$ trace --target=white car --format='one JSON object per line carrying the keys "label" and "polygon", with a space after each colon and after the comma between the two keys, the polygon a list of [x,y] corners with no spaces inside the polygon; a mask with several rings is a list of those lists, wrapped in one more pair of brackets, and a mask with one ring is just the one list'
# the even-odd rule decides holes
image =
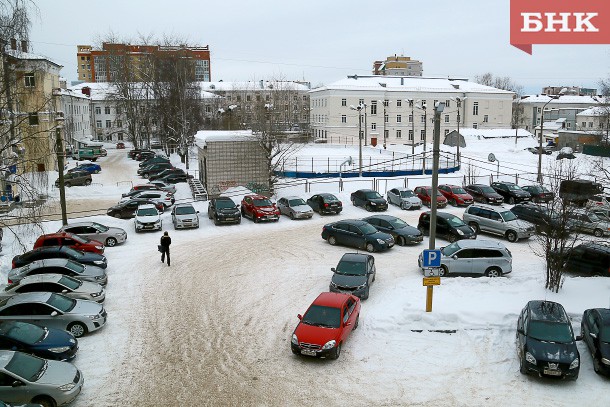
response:
{"label": "white car", "polygon": [[153,185],[157,187],[157,189],[168,192],[175,195],[176,191],[176,187],[175,184],[166,183],[166,182],[158,180],[153,180],[155,181],[149,181],[149,184]]}
{"label": "white car", "polygon": [[313,209],[301,198],[297,196],[289,196],[280,198],[277,202],[277,206],[281,213],[288,216],[292,219],[308,219],[312,218],[313,214]]}
{"label": "white car", "polygon": [[402,209],[420,209],[422,206],[422,202],[420,198],[416,196],[411,189],[405,188],[394,188],[387,191],[386,195],[387,197],[387,201],[391,204],[397,205]]}
{"label": "white car", "polygon": [[130,197],[128,196],[121,198],[120,203],[128,201],[131,199],[146,199],[163,204],[165,208],[167,208],[173,205],[175,201],[174,195],[166,191],[156,190],[145,190]]}
{"label": "white car", "polygon": [[199,222],[198,213],[191,204],[185,203],[175,205],[172,209],[171,215],[173,224],[175,229],[188,228],[199,228]]}
{"label": "white car", "polygon": [[135,232],[138,233],[142,231],[151,230],[162,230],[162,221],[160,217],[160,214],[156,207],[152,204],[143,204],[145,205],[140,205],[136,211],[135,216],[134,222]]}

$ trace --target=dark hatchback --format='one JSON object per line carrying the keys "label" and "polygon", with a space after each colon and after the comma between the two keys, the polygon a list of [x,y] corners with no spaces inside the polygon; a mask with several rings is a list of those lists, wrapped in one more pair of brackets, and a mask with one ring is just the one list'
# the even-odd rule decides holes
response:
{"label": "dark hatchback", "polygon": [[362,219],[381,231],[392,235],[396,243],[401,246],[421,243],[423,240],[423,234],[415,227],[411,226],[401,219],[390,215],[375,215]]}
{"label": "dark hatchback", "polygon": [[135,217],[135,213],[137,210],[138,206],[146,204],[151,204],[155,206],[159,212],[163,212],[165,209],[163,202],[157,202],[147,199],[134,198],[127,201],[123,202],[111,207],[107,211],[107,215],[118,218],[122,219]]}
{"label": "dark hatchback", "polygon": [[490,185],[497,193],[503,196],[504,201],[512,205],[518,203],[531,201],[531,195],[516,184],[509,182],[494,182]]}
{"label": "dark hatchback", "polygon": [[580,356],[569,317],[561,304],[549,301],[534,300],[528,302],[521,312],[517,324],[517,343],[520,366],[520,373],[525,374],[534,373],[540,376],[576,380],[579,374]]}
{"label": "dark hatchback", "polygon": [[314,212],[318,212],[320,215],[327,214],[339,214],[342,210],[342,203],[335,195],[328,193],[321,193],[323,194],[314,195],[307,200],[307,204],[312,208]]}
{"label": "dark hatchback", "polygon": [[596,373],[608,376],[610,376],[610,309],[597,308],[595,309],[589,309],[585,310],[582,318],[581,329],[581,335],[586,344],[592,356],[594,369]]}
{"label": "dark hatchback", "polygon": [[471,184],[464,188],[473,198],[475,202],[500,205],[504,202],[503,196],[499,194],[490,186],[482,184]]}
{"label": "dark hatchback", "polygon": [[194,176],[184,173],[169,173],[171,174],[167,174],[162,177],[156,179],[157,181],[161,181],[170,184],[174,184],[178,183],[187,182],[189,178],[191,178]]}
{"label": "dark hatchback", "polygon": [[353,205],[365,208],[368,211],[383,211],[387,210],[388,206],[388,202],[376,191],[369,189],[362,189],[356,191],[352,193],[350,198]]}
{"label": "dark hatchback", "polygon": [[186,175],[185,171],[179,168],[168,168],[156,174],[150,176],[149,178],[149,182],[152,181],[156,180],[161,179],[171,174],[181,175],[185,177],[186,177]]}
{"label": "dark hatchback", "polygon": [[517,218],[531,223],[535,225],[538,232],[548,234],[551,236],[568,236],[570,229],[567,222],[561,222],[561,219],[557,216],[552,216],[547,208],[536,204],[528,203],[523,204],[516,204],[509,210],[518,217]]}
{"label": "dark hatchback", "polygon": [[[452,214],[444,212],[437,212],[436,225],[436,235],[450,242],[454,242],[458,240],[467,239],[476,239],[476,234],[474,230],[458,217]],[[429,234],[430,226],[430,211],[421,213],[418,224],[418,228],[422,234],[426,235]]]}
{"label": "dark hatchback", "polygon": [[239,224],[241,221],[241,213],[234,201],[228,197],[219,197],[217,198],[213,198],[209,201],[208,210],[208,218],[213,220],[215,225],[218,225],[224,223],[230,223]]}
{"label": "dark hatchback", "polygon": [[610,246],[598,243],[590,242],[586,242],[565,251],[563,258],[563,265],[564,271],[586,276],[601,276],[610,277]]}
{"label": "dark hatchback", "polygon": [[0,322],[0,350],[11,350],[25,352],[42,358],[63,361],[69,361],[74,359],[79,348],[76,338],[70,333],[61,329],[41,327],[33,324],[15,321]]}
{"label": "dark hatchback", "polygon": [[381,232],[371,225],[362,220],[342,220],[324,226],[321,235],[324,240],[327,240],[330,245],[334,245],[339,244],[360,249],[364,249],[369,252],[384,251],[394,246],[394,238],[389,234]]}
{"label": "dark hatchback", "polygon": [[374,258],[371,254],[347,253],[343,255],[336,268],[330,268],[334,273],[329,286],[329,292],[348,293],[358,297],[363,300],[368,299],[371,284],[375,281],[376,271]]}
{"label": "dark hatchback", "polygon": [[79,251],[66,246],[51,246],[34,249],[16,256],[12,259],[12,268],[22,267],[36,260],[41,260],[53,258],[63,258],[70,259],[79,263],[89,265],[96,266],[104,269],[107,268],[107,260],[105,256],[100,254]]}
{"label": "dark hatchback", "polygon": [[522,187],[522,189],[530,194],[533,202],[538,203],[545,203],[553,201],[556,195],[545,187],[540,185],[527,185]]}

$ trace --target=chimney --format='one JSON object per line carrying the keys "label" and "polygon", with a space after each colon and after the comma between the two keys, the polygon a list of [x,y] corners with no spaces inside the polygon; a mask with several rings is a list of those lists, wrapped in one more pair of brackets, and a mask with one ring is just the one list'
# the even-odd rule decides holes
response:
{"label": "chimney", "polygon": [[15,38],[11,38],[10,42],[11,44],[11,49],[13,50],[17,50],[17,40]]}
{"label": "chimney", "polygon": [[28,51],[28,44],[27,40],[21,40],[21,51],[25,53],[29,52]]}
{"label": "chimney", "polygon": [[81,88],[82,95],[83,94],[84,94],[90,97],[91,95],[91,89],[92,88],[84,86],[86,87]]}

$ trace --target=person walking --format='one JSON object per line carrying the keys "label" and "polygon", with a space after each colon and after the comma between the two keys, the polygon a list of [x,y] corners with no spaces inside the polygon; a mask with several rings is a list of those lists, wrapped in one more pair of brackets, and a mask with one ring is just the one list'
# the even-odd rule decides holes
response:
{"label": "person walking", "polygon": [[161,262],[164,263],[165,257],[167,254],[167,265],[170,266],[170,252],[171,238],[166,230],[160,240],[161,258]]}

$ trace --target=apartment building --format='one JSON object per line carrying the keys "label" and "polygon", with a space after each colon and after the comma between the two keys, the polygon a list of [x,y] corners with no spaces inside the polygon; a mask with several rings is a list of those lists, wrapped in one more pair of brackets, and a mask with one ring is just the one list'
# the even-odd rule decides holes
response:
{"label": "apartment building", "polygon": [[65,120],[64,127],[64,139],[67,147],[70,146],[77,147],[82,143],[86,143],[92,140],[93,136],[91,121],[91,100],[90,95],[67,88],[61,88],[61,110],[63,111]]}
{"label": "apartment building", "polygon": [[610,130],[610,106],[605,105],[595,107],[582,111],[577,114],[576,121],[577,121],[576,130],[579,130],[588,132],[608,134]]}
{"label": "apartment building", "polygon": [[590,96],[598,96],[597,89],[593,88],[585,88],[578,86],[547,86],[542,89],[542,94],[549,95],[559,95],[562,91],[567,95]]}
{"label": "apartment building", "polygon": [[590,108],[598,105],[602,102],[602,98],[596,96],[562,95],[558,97],[546,95],[525,95],[516,102],[523,106],[523,121],[522,126],[527,130],[532,131],[541,124],[543,113],[542,109],[544,108],[544,121],[554,121],[560,119],[565,119],[565,129],[570,130],[575,130],[577,123],[576,115],[581,112]]}
{"label": "apartment building", "polygon": [[410,57],[394,55],[390,56],[383,61],[374,61],[373,66],[373,75],[390,76],[422,76],[423,72],[423,65],[421,61],[415,60]]}

